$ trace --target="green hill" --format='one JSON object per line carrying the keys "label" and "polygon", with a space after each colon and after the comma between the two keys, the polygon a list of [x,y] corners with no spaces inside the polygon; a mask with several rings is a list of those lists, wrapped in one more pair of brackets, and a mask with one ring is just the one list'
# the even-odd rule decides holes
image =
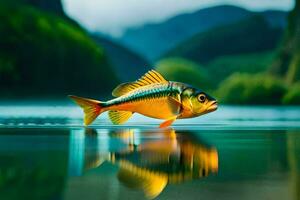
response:
{"label": "green hill", "polygon": [[300,0],[296,0],[295,8],[293,10],[289,15],[288,20],[288,26],[286,30],[284,39],[283,44],[280,49],[280,52],[277,59],[274,62],[270,70],[272,73],[282,77],[285,77],[288,83],[293,83],[300,80],[300,24]]}
{"label": "green hill", "polygon": [[247,105],[264,104],[266,105],[271,104],[282,104],[282,99],[287,91],[284,83],[280,80],[272,76],[262,73],[258,74],[238,73],[234,73],[222,82],[216,92],[218,99],[221,103],[230,104],[249,104]]}
{"label": "green hill", "polygon": [[241,21],[240,22],[212,29],[209,31],[202,33],[196,35],[182,43],[175,48],[163,56],[166,57],[183,57],[194,61],[195,62],[203,64],[207,63],[220,56],[240,54],[255,53],[271,50],[275,48],[280,40],[282,33],[282,28],[275,28],[268,24],[264,18],[260,16],[255,16]]}
{"label": "green hill", "polygon": [[98,94],[108,94],[117,83],[117,78],[104,52],[103,48],[96,44],[82,28],[61,16],[18,1],[2,1],[0,4],[0,63],[0,88],[3,94],[14,96],[22,95],[55,94],[65,95],[70,93],[83,94],[97,93]]}
{"label": "green hill", "polygon": [[277,54],[273,51],[266,51],[268,52],[263,52],[246,54],[242,54],[223,56],[217,58],[208,64],[206,67],[210,74],[212,74],[214,78],[214,83],[216,87],[221,81],[225,79],[232,74],[236,72],[255,74],[261,72],[265,72],[273,61],[276,55]]}

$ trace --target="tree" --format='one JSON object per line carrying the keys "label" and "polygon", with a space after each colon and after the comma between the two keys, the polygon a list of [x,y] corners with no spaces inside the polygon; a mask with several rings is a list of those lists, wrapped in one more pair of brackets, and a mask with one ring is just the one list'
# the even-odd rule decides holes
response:
{"label": "tree", "polygon": [[277,58],[272,65],[270,69],[271,73],[280,76],[285,77],[288,83],[293,83],[300,80],[300,0],[296,0],[295,4],[295,8],[290,12],[288,19],[288,25],[280,52]]}

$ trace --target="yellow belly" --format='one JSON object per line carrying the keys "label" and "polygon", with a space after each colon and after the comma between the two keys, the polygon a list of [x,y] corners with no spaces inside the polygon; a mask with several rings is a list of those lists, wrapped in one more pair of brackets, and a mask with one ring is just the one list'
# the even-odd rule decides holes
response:
{"label": "yellow belly", "polygon": [[160,119],[167,119],[174,116],[178,115],[178,114],[180,110],[180,105],[176,104],[173,100],[172,102],[168,97],[164,97],[160,98],[150,99],[146,100],[129,103],[125,103],[117,106],[112,107],[113,110],[123,110],[135,112],[149,117]]}

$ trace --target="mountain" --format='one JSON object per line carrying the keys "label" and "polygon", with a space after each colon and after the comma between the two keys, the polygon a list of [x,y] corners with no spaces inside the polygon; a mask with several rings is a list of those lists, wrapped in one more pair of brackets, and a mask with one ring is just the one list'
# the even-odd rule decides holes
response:
{"label": "mountain", "polygon": [[265,11],[256,13],[253,13],[257,15],[262,15],[267,21],[269,25],[276,28],[277,27],[284,29],[287,25],[287,19],[288,13],[283,11],[273,10],[269,10]]}
{"label": "mountain", "polygon": [[5,94],[13,96],[50,95],[64,95],[72,93],[77,94],[98,94],[102,95],[107,94],[118,84],[118,80],[112,67],[102,47],[96,44],[86,31],[55,12],[49,12],[27,3],[17,1],[7,1],[5,0],[0,2],[0,74],[0,83],[1,97],[5,97]]}
{"label": "mountain", "polygon": [[278,76],[285,77],[288,83],[292,83],[300,81],[300,24],[300,0],[296,0],[295,8],[293,10],[289,15],[288,20],[288,25],[285,34],[284,40],[282,45],[280,49],[280,52],[277,58],[272,65],[270,71],[274,74]]}
{"label": "mountain", "polygon": [[[97,34],[92,34],[91,36],[101,48],[103,48],[108,58],[109,62],[115,71],[118,78],[121,82],[125,82],[132,81],[143,74],[151,68],[150,64],[144,58],[132,51],[121,45],[104,35],[99,33]],[[65,15],[62,4],[61,0],[19,0],[45,11],[54,13],[59,15],[63,17],[76,26],[79,26],[77,22],[71,19]]]}
{"label": "mountain", "polygon": [[198,63],[204,64],[211,61],[217,57],[226,55],[243,54],[261,52],[273,49],[277,46],[282,34],[282,29],[271,27],[267,22],[264,17],[257,15],[233,24],[221,26],[202,33],[197,34],[183,42],[173,49],[165,54],[164,57],[181,57],[192,60]]}
{"label": "mountain", "polygon": [[176,46],[180,43],[198,33],[220,26],[234,23],[253,15],[261,14],[272,26],[279,27],[285,26],[286,12],[278,11],[267,11],[259,13],[249,11],[240,7],[224,5],[223,6],[219,6],[202,9],[195,12],[176,16],[160,23],[153,24],[149,24],[139,27],[128,29],[120,39],[121,42],[130,48],[137,52],[139,52],[151,60],[155,60],[163,54]]}
{"label": "mountain", "polygon": [[128,82],[136,80],[136,79],[142,75],[147,71],[151,69],[151,66],[148,61],[147,61],[142,57],[134,52],[119,44],[109,39],[104,36],[100,36],[99,34],[94,34],[93,37],[96,42],[101,46],[102,46],[107,54],[109,60],[113,67],[116,74],[121,82]]}

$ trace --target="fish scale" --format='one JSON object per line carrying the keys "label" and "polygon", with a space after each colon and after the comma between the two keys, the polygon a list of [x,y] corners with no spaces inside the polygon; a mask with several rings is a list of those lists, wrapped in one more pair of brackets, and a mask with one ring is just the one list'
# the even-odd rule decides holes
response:
{"label": "fish scale", "polygon": [[117,105],[124,103],[130,103],[136,101],[141,101],[164,97],[169,96],[175,96],[175,94],[180,94],[180,89],[175,87],[172,87],[173,83],[169,82],[168,84],[160,84],[149,86],[144,86],[144,88],[140,88],[140,89],[135,91],[135,90],[128,94],[106,102],[106,106]]}

